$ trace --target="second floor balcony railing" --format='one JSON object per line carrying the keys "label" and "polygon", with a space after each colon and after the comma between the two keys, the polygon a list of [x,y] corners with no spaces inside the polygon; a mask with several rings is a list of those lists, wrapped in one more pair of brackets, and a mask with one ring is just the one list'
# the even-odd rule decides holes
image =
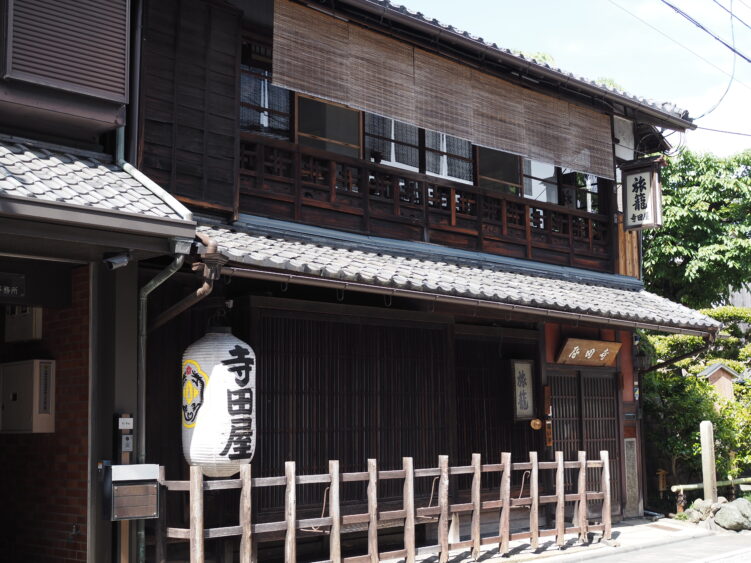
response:
{"label": "second floor balcony railing", "polygon": [[613,272],[612,230],[608,216],[589,213],[562,206],[486,190],[473,186],[377,164],[266,137],[246,134],[241,143],[239,212],[277,218],[353,232],[404,240],[429,242],[446,246],[550,263],[608,272]]}

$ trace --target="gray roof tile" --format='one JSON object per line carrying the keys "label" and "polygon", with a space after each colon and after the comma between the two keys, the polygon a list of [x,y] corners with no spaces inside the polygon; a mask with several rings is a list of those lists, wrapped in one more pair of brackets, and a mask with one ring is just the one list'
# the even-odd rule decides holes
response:
{"label": "gray roof tile", "polygon": [[183,216],[159,195],[116,165],[105,161],[107,155],[102,155],[102,160],[88,156],[77,156],[73,150],[48,150],[25,141],[0,139],[0,197],[7,196],[23,197],[33,200],[53,201],[105,210],[116,210],[133,214],[182,220]]}
{"label": "gray roof tile", "polygon": [[203,225],[198,230],[216,239],[220,251],[233,262],[277,270],[307,273],[334,280],[360,281],[377,285],[468,297],[480,297],[494,302],[591,315],[605,319],[628,320],[645,324],[707,332],[718,330],[719,323],[693,310],[636,287],[617,287],[510,270],[499,264],[489,263],[472,264],[458,263],[363,251],[299,241],[290,236],[269,236],[262,233],[240,232],[225,227]]}

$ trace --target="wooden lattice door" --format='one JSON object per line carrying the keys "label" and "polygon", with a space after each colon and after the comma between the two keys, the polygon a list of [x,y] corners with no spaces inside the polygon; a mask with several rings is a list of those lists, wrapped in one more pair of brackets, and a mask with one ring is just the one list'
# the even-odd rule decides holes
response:
{"label": "wooden lattice door", "polygon": [[[618,419],[618,390],[615,372],[587,371],[571,371],[548,372],[548,382],[551,387],[553,430],[553,450],[563,451],[566,460],[575,460],[579,450],[586,451],[588,459],[598,459],[600,450],[608,450],[610,458],[610,464],[612,507],[614,513],[619,513],[621,509],[619,428]],[[566,484],[567,492],[573,492],[576,485],[575,470],[566,470]],[[599,470],[592,470],[592,475],[588,477],[588,490],[599,490]]]}

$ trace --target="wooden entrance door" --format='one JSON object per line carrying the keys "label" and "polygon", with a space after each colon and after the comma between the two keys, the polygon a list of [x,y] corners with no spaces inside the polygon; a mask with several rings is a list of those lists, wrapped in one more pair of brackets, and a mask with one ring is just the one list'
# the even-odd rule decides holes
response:
{"label": "wooden entrance door", "polygon": [[[599,452],[606,449],[609,453],[610,464],[612,507],[614,513],[620,513],[621,509],[619,428],[618,417],[618,390],[616,374],[613,370],[573,370],[549,371],[547,377],[552,396],[553,450],[563,451],[566,460],[576,460],[578,451],[586,451],[588,459],[599,459]],[[588,490],[598,490],[599,470],[592,470],[592,475],[588,477]],[[567,470],[566,481],[567,492],[572,492],[576,481],[572,470]]]}

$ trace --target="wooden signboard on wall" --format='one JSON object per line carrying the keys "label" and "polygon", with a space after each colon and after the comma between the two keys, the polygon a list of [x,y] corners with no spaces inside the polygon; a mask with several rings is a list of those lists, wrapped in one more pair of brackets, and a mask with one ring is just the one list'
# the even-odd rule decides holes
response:
{"label": "wooden signboard on wall", "polygon": [[622,343],[602,341],[568,338],[565,343],[555,362],[559,364],[593,366],[605,366],[610,367],[614,366],[619,351]]}

